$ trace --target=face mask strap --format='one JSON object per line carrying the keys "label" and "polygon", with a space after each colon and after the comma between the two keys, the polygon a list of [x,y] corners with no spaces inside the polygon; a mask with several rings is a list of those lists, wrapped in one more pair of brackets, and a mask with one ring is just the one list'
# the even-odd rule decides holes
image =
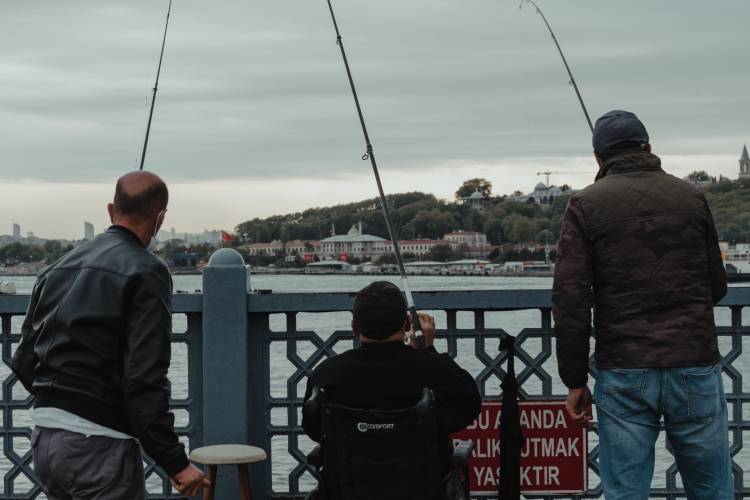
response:
{"label": "face mask strap", "polygon": [[154,229],[152,236],[152,238],[156,238],[160,227],[160,223],[163,223],[167,210],[168,209],[163,209],[165,210],[160,211],[158,215],[157,216]]}

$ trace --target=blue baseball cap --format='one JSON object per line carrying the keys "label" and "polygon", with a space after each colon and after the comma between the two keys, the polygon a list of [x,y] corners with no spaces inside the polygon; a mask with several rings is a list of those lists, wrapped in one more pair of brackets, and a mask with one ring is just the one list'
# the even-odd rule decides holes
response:
{"label": "blue baseball cap", "polygon": [[594,128],[592,140],[594,151],[601,155],[606,153],[611,149],[619,144],[626,143],[636,143],[642,146],[649,143],[649,136],[645,127],[635,114],[631,112],[620,110],[614,110],[607,113],[598,119]]}

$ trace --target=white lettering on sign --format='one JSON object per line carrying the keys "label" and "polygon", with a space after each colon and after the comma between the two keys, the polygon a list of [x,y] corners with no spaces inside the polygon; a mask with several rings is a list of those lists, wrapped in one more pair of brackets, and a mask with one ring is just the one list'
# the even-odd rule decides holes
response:
{"label": "white lettering on sign", "polygon": [[[520,424],[522,428],[531,429],[567,429],[567,425],[564,413],[562,409],[557,410],[547,409],[522,408],[519,417]],[[501,413],[497,412],[493,423],[491,420],[490,411],[485,408],[480,413],[477,418],[466,430],[474,430],[478,429],[483,430],[500,428]]]}
{"label": "white lettering on sign", "polygon": [[[552,465],[546,466],[521,466],[520,473],[521,486],[552,487],[560,485],[560,472],[559,467]],[[476,483],[482,487],[495,487],[500,484],[500,468],[485,467],[472,468],[475,475]]]}
{"label": "white lettering on sign", "polygon": [[500,456],[500,440],[494,438],[476,439],[474,448],[472,451],[472,456],[480,458],[492,458]]}
{"label": "white lettering on sign", "polygon": [[[571,420],[565,409],[565,401],[520,401],[518,414],[522,437],[521,445],[521,462],[519,470],[522,493],[535,495],[544,494],[581,494],[587,490],[588,447],[586,429],[576,426]],[[469,475],[472,492],[477,496],[496,497],[501,475],[499,466],[502,453],[500,435],[502,404],[494,402],[484,402],[480,414],[469,428],[453,435],[453,439],[473,441],[474,447],[469,461],[470,471]]]}
{"label": "white lettering on sign", "polygon": [[555,486],[559,486],[559,467],[550,465],[552,466],[531,466],[521,467],[521,487],[532,485]]}
{"label": "white lettering on sign", "polygon": [[566,429],[567,427],[564,414],[562,410],[554,411],[550,409],[527,409],[520,411],[520,424],[522,428],[533,429]]}
{"label": "white lettering on sign", "polygon": [[539,457],[576,457],[580,456],[577,446],[580,438],[557,438],[533,437],[525,439],[524,445],[521,452],[522,457],[536,456]]}
{"label": "white lettering on sign", "polygon": [[[565,457],[580,457],[580,438],[531,437],[524,440],[521,456],[525,458],[530,456],[546,458]],[[477,458],[492,458],[500,456],[500,440],[495,438],[482,438],[474,440],[474,448],[471,456]]]}

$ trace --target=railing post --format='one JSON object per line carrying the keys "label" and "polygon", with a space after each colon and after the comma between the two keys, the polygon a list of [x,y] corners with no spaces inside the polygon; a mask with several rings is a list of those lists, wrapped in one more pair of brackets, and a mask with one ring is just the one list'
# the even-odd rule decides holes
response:
{"label": "railing post", "polygon": [[[248,334],[247,329],[248,314],[247,307],[247,272],[242,256],[233,249],[220,249],[213,254],[203,272],[203,445],[228,444],[256,444],[249,442],[250,402]],[[234,499],[240,497],[235,467],[219,467],[216,494],[217,500]]]}

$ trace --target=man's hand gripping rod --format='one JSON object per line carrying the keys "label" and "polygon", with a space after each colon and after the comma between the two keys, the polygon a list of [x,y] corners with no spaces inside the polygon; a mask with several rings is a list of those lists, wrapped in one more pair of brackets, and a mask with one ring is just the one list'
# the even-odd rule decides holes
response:
{"label": "man's hand gripping rod", "polygon": [[397,236],[394,231],[387,200],[383,188],[376,162],[373,148],[370,141],[359,100],[339,29],[332,6],[331,0],[327,0],[328,5],[336,33],[338,45],[343,59],[366,145],[366,151],[361,160],[370,160],[377,185],[383,214],[387,228],[393,247],[402,281],[402,286],[407,302],[407,306],[413,327],[416,345],[420,349],[425,347],[425,342],[419,318],[400,251]]}

